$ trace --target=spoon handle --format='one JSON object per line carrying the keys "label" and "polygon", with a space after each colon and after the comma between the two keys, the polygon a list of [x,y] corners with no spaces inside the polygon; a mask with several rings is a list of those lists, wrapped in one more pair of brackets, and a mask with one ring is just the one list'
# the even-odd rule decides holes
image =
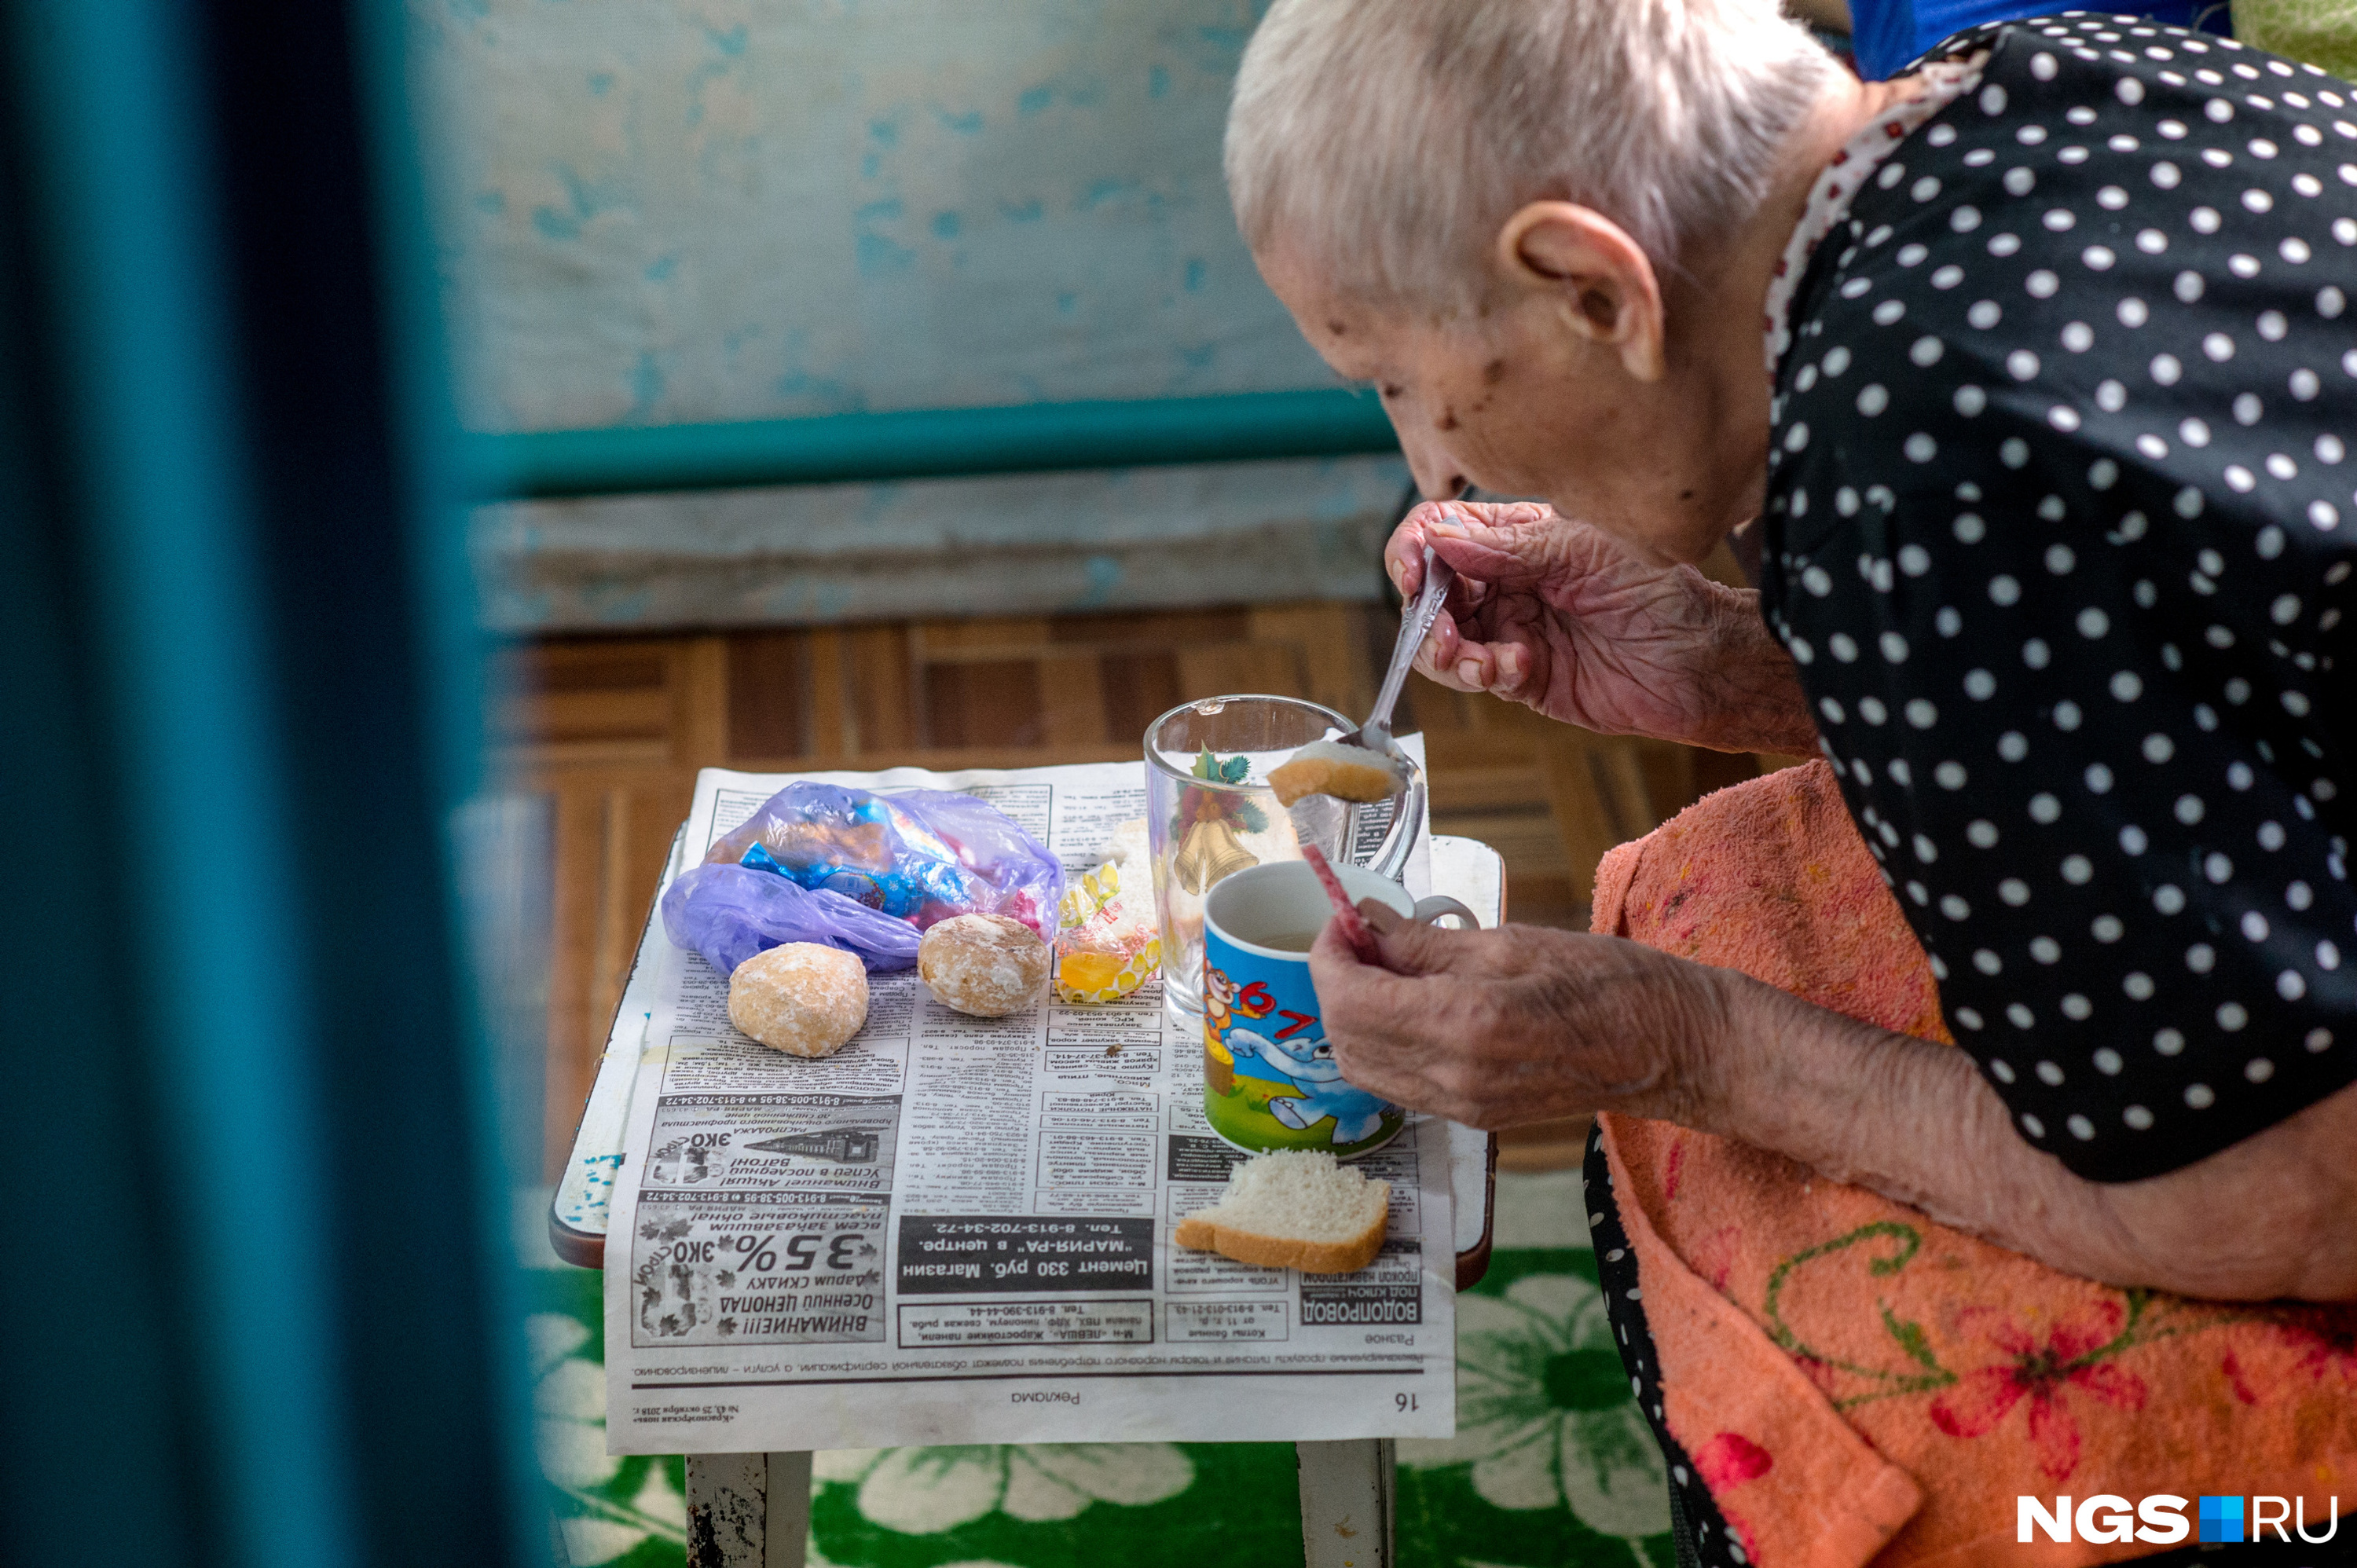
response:
{"label": "spoon handle", "polygon": [[1415,600],[1406,607],[1387,671],[1369,717],[1361,727],[1361,736],[1379,731],[1388,739],[1390,719],[1417,650],[1436,621],[1457,574],[1426,544],[1423,556],[1423,585]]}

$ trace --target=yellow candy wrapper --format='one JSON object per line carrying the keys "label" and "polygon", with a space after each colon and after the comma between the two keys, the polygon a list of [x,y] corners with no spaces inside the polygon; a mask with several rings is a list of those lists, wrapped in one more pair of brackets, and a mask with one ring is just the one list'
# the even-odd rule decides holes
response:
{"label": "yellow candy wrapper", "polygon": [[1139,818],[1115,829],[1104,864],[1071,881],[1060,905],[1055,990],[1059,999],[1071,1004],[1105,1003],[1133,993],[1157,972],[1161,950],[1155,918],[1145,821]]}

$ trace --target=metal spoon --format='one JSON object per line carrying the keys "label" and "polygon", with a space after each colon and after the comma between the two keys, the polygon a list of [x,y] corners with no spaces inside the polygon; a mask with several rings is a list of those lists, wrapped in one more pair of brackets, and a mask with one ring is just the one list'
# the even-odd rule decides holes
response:
{"label": "metal spoon", "polygon": [[1423,584],[1417,597],[1406,607],[1386,674],[1368,718],[1357,730],[1333,738],[1336,744],[1358,746],[1394,757],[1403,755],[1389,728],[1392,715],[1418,649],[1436,621],[1457,574],[1428,544],[1423,551]]}

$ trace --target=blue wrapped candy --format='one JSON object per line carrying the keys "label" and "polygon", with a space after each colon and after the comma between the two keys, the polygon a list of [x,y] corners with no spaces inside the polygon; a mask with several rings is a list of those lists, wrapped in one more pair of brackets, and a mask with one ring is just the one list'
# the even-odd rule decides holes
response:
{"label": "blue wrapped candy", "polygon": [[1064,880],[1060,863],[1003,813],[972,795],[920,789],[886,796],[857,789],[804,781],[780,790],[672,885],[661,905],[666,931],[676,944],[694,949],[725,974],[759,951],[790,941],[819,942],[856,953],[871,972],[913,967],[922,930],[940,920],[965,913],[996,914],[1020,920],[1051,942]]}

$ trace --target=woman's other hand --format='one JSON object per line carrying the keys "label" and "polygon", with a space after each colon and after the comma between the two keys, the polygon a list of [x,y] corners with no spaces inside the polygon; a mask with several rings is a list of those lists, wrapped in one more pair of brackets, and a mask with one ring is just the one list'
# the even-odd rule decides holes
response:
{"label": "woman's other hand", "polygon": [[1717,972],[1629,941],[1532,927],[1457,931],[1413,923],[1371,899],[1361,907],[1378,933],[1387,970],[1360,964],[1330,928],[1312,949],[1311,966],[1328,1037],[1347,1081],[1388,1099],[1485,1130],[1609,1109],[1674,1120],[1696,1112],[1727,1016]]}
{"label": "woman's other hand", "polygon": [[1395,586],[1411,598],[1423,584],[1422,552],[1427,543],[1460,575],[1415,666],[1438,683],[1461,691],[1487,691],[1596,733],[1650,736],[1723,750],[1813,751],[1816,740],[1793,666],[1759,617],[1756,595],[1714,583],[1689,565],[1658,565],[1637,559],[1602,531],[1536,503],[1427,502],[1411,511],[1386,545],[1385,566]]}

